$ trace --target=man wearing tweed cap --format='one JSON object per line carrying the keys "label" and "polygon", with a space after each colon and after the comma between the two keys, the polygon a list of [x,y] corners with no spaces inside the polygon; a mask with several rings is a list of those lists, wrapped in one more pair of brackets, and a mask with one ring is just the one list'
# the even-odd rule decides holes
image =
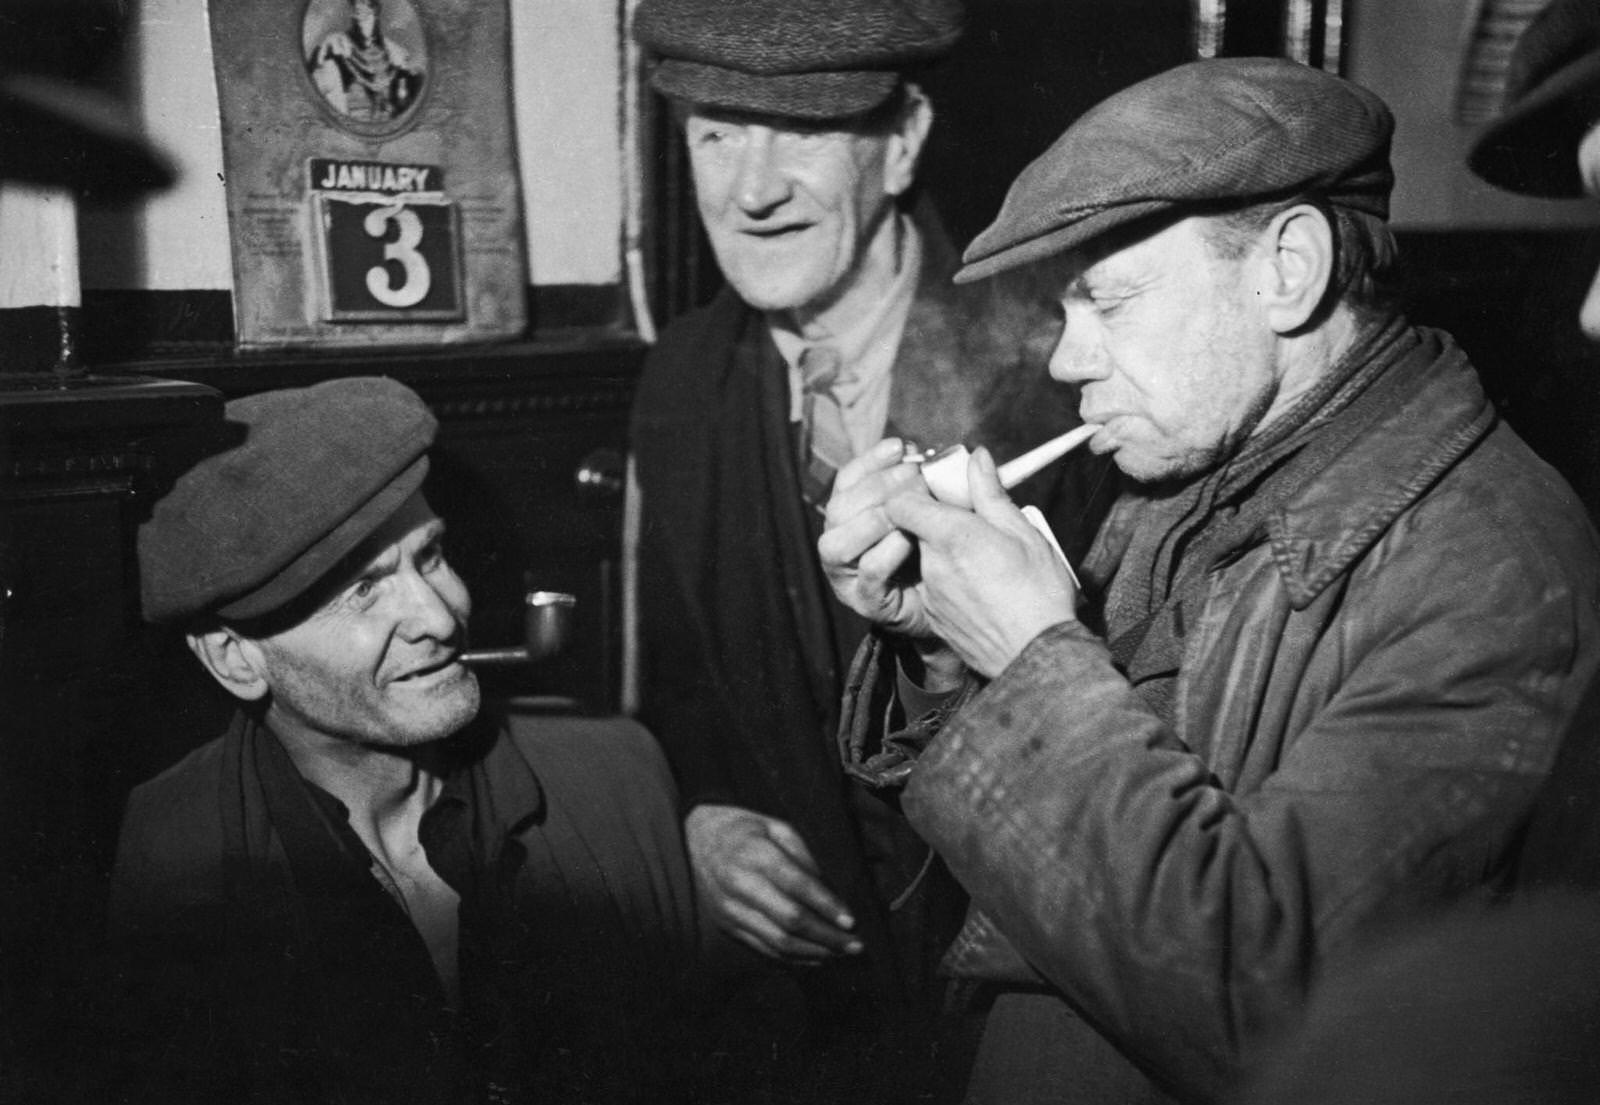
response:
{"label": "man wearing tweed cap", "polygon": [[131,792],[113,873],[111,923],[127,973],[128,1015],[103,1046],[124,1046],[134,1059],[113,1070],[117,1100],[428,1102],[481,1101],[668,1101],[672,982],[696,949],[693,896],[677,833],[676,795],[658,747],[634,722],[506,715],[481,707],[477,679],[462,659],[470,597],[445,553],[445,522],[431,511],[423,490],[437,421],[418,395],[392,379],[359,376],[247,396],[227,404],[223,439],[159,501],[138,535],[144,616],[180,631],[203,668],[238,704],[227,731]]}
{"label": "man wearing tweed cap", "polygon": [[[805,993],[807,1034],[858,1039],[865,1053],[884,1026],[911,1024],[939,1005],[935,962],[959,923],[962,896],[872,783],[848,777],[832,744],[848,660],[866,625],[832,599],[818,569],[814,543],[833,470],[891,430],[932,446],[981,441],[1002,452],[1019,452],[1071,417],[1072,394],[1042,373],[1050,330],[1047,303],[1020,282],[957,290],[948,282],[958,260],[917,180],[918,161],[935,112],[915,77],[957,41],[963,14],[958,0],[643,0],[633,30],[651,56],[653,86],[670,100],[687,144],[699,211],[727,285],[708,306],[673,323],[647,361],[634,407],[633,432],[641,526],[642,717],[662,741],[685,795],[687,842],[700,889],[752,972]],[[1067,539],[1090,532],[1082,473],[1065,465],[1022,490],[1060,518]]]}
{"label": "man wearing tweed cap", "polygon": [[974,900],[955,968],[999,985],[968,1100],[985,1103],[1219,1101],[1234,1093],[1268,1035],[1295,1017],[1324,963],[1381,930],[1510,880],[1538,789],[1600,663],[1600,549],[1574,494],[1502,421],[1449,335],[1410,325],[1384,293],[1391,114],[1368,90],[1287,60],[1242,58],[1190,63],[1136,84],[1089,111],[1017,178],[995,223],[970,245],[959,281],[1033,264],[1054,275],[1064,322],[1049,371],[1079,385],[1092,450],[1112,458],[1129,483],[1076,577],[1001,491],[990,456],[970,462],[971,509],[939,502],[893,441],[841,471],[820,548],[839,597],[891,630],[947,647],[924,655],[924,691],[944,689],[961,703],[921,752],[901,799],[909,820],[939,851]]}

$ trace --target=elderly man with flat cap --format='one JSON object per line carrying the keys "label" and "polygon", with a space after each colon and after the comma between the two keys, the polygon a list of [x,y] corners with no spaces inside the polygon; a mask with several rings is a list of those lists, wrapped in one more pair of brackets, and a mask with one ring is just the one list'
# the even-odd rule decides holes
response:
{"label": "elderly man with flat cap", "polygon": [[[848,662],[867,625],[832,599],[815,558],[822,508],[837,469],[889,432],[932,446],[984,442],[1003,455],[1028,448],[1072,421],[1073,393],[1043,373],[1052,331],[1048,300],[1024,279],[956,289],[949,281],[959,261],[917,182],[919,160],[934,112],[916,77],[956,43],[964,16],[958,0],[643,0],[633,30],[653,58],[652,85],[670,100],[686,141],[700,215],[727,284],[709,305],[673,323],[647,361],[633,411],[633,442],[641,520],[642,717],[664,745],[685,796],[687,841],[697,881],[723,931],[774,965],[816,967],[796,976],[816,1001],[817,1018],[848,1034],[847,1007],[878,1026],[938,1003],[937,952],[960,924],[960,890],[865,775],[848,776],[833,741]],[[1093,530],[1090,465],[1063,465],[1018,491],[1059,518],[1064,541],[1083,548]]]}
{"label": "elderly man with flat cap", "polygon": [[1506,880],[1537,789],[1600,658],[1600,593],[1596,539],[1570,489],[1499,419],[1465,357],[1447,335],[1410,325],[1384,294],[1392,116],[1378,97],[1333,76],[1280,59],[1228,59],[1185,64],[1120,92],[1084,115],[1016,180],[995,223],[968,248],[962,281],[1033,263],[1054,273],[1064,322],[1050,372],[1079,386],[1093,451],[1110,456],[1130,482],[1076,578],[999,488],[992,459],[980,451],[969,465],[971,510],[937,500],[891,440],[841,471],[820,549],[838,595],[893,631],[946,643],[925,665],[925,689],[969,696],[920,754],[902,798],[908,816],[971,893],[976,910],[952,956],[959,971],[1021,985],[997,998],[971,1086],[972,1102],[1216,1101],[1234,1088],[1268,1029],[1299,1008],[1324,959],[1371,933]]}
{"label": "elderly man with flat cap", "polygon": [[172,1100],[365,1101],[672,1100],[663,1072],[651,1066],[675,975],[695,949],[692,891],[678,833],[675,790],[656,744],[635,724],[552,718],[499,719],[481,711],[478,681],[461,660],[470,596],[445,555],[445,527],[422,493],[437,422],[414,392],[386,378],[349,378],[242,398],[227,405],[227,442],[180,478],[138,533],[144,615],[182,630],[198,662],[239,704],[229,730],[131,793],[112,879],[112,930],[151,992],[127,987],[151,1038],[117,1092]]}

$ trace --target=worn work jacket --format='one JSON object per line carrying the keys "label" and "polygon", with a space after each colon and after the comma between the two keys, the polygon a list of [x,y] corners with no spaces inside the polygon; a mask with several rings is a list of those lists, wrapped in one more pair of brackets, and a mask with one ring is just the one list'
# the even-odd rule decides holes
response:
{"label": "worn work jacket", "polygon": [[124,991],[116,1029],[131,1057],[116,1089],[120,1100],[397,1102],[671,1101],[673,994],[694,953],[698,930],[670,775],[650,735],[630,720],[488,715],[451,740],[455,762],[418,832],[429,863],[458,893],[461,1003],[450,1008],[421,937],[398,902],[383,890],[340,802],[303,779],[275,737],[241,713],[227,732],[131,794],[112,886],[112,925]]}
{"label": "worn work jacket", "polygon": [[[941,853],[983,911],[949,955],[957,972],[993,978],[1031,969],[1048,988],[1055,1044],[1068,1054],[1025,1101],[1215,1100],[1229,1089],[1261,1034],[1295,1009],[1322,958],[1360,936],[1508,878],[1535,792],[1600,661],[1596,539],[1570,489],[1499,420],[1462,354],[1436,335],[1406,401],[1384,412],[1257,531],[1213,553],[1197,600],[1169,613],[1182,646],[1169,726],[1140,695],[1141,683],[1174,674],[1148,668],[1140,655],[1119,671],[1103,641],[1076,622],[1048,629],[946,726],[921,757],[903,799],[910,821]],[[1089,559],[1103,579],[1115,566],[1109,539]],[[1105,530],[1118,533],[1142,501],[1125,499]],[[1102,1067],[1079,1078],[1074,1063]]]}

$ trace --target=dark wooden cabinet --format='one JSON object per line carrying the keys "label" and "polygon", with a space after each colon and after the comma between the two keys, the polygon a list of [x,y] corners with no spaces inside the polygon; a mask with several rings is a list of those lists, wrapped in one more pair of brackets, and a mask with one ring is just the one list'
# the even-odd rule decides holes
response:
{"label": "dark wooden cabinet", "polygon": [[184,382],[95,377],[66,378],[0,376],[0,904],[0,978],[7,1000],[47,985],[48,972],[66,950],[94,933],[123,800],[130,783],[157,767],[161,752],[145,736],[157,674],[159,647],[139,618],[134,546],[136,528],[156,493],[186,462],[203,427],[221,418],[222,397],[211,388]]}

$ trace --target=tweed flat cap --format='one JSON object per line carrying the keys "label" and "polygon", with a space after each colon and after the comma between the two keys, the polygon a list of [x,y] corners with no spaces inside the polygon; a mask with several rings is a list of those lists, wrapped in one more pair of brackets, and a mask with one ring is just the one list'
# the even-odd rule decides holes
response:
{"label": "tweed flat cap", "polygon": [[1582,137],[1600,118],[1600,3],[1595,0],[1555,0],[1525,29],[1514,48],[1507,75],[1505,110],[1476,140],[1468,158],[1469,167],[1483,179],[1511,191],[1556,198],[1581,196],[1585,191],[1578,170],[1577,150]]}
{"label": "tweed flat cap", "polygon": [[1228,58],[1189,63],[1154,76],[1113,95],[1083,115],[1014,181],[995,221],[969,245],[955,281],[967,282],[1078,247],[1116,227],[1163,212],[1312,191],[1332,203],[1386,219],[1393,174],[1388,159],[1394,119],[1385,104],[1368,90],[1316,69],[1277,58]]}
{"label": "tweed flat cap", "polygon": [[866,112],[887,100],[905,70],[944,55],[960,36],[965,13],[957,0],[693,0],[641,0],[632,28],[636,39],[656,56],[651,82],[663,94],[695,104],[803,119],[841,119]]}
{"label": "tweed flat cap", "polygon": [[138,535],[143,614],[149,622],[171,622],[210,612],[228,620],[268,615],[304,593],[417,492],[428,469],[426,452],[436,433],[436,419],[415,392],[393,380],[375,377],[350,377],[303,388],[265,392],[228,403],[225,422],[241,438],[192,467],[159,502]]}

